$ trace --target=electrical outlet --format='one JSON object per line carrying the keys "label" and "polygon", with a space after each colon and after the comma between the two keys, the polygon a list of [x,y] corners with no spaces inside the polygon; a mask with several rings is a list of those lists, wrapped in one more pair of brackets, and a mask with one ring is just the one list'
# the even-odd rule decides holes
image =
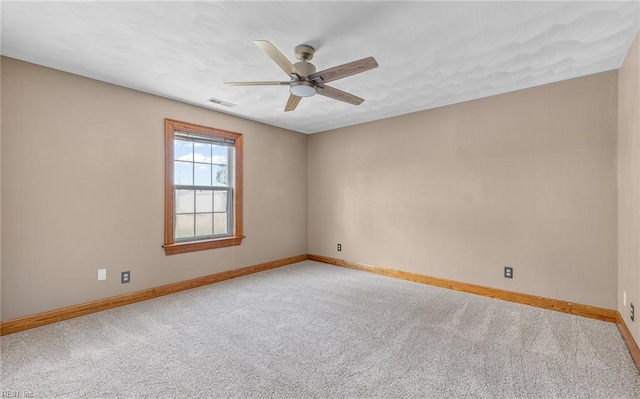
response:
{"label": "electrical outlet", "polygon": [[98,278],[97,276],[98,281],[103,281],[107,279],[107,270],[105,269],[98,269]]}
{"label": "electrical outlet", "polygon": [[342,246],[339,242],[337,245],[337,251],[341,251],[342,250]]}
{"label": "electrical outlet", "polygon": [[121,283],[129,283],[130,281],[130,271],[125,271],[121,273]]}
{"label": "electrical outlet", "polygon": [[512,279],[513,277],[513,268],[511,267],[504,267],[504,277]]}
{"label": "electrical outlet", "polygon": [[626,300],[627,298],[626,293],[627,292],[623,291],[623,306],[626,306]]}
{"label": "electrical outlet", "polygon": [[635,311],[633,303],[631,303],[630,306],[630,315],[631,321],[634,321],[635,313]]}

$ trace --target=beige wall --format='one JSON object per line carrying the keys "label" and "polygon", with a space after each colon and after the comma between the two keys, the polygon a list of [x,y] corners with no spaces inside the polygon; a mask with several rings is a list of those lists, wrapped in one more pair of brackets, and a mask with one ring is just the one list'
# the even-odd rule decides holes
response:
{"label": "beige wall", "polygon": [[[619,247],[618,292],[617,309],[623,317],[635,340],[640,343],[640,294],[640,34],[638,34],[628,52],[625,60],[619,71],[619,144],[618,148],[619,158]],[[634,303],[636,310],[636,322],[631,322],[629,315],[630,303]],[[626,306],[622,303],[625,291],[627,296]]]}
{"label": "beige wall", "polygon": [[[4,320],[2,317],[2,255],[1,257],[2,251],[2,195],[2,167],[1,169],[2,161],[2,156],[1,158],[2,150],[1,144],[2,140],[2,114],[1,110],[2,98],[2,92],[1,88],[2,86],[2,82],[1,77],[0,79],[0,320]],[[2,62],[0,62],[0,77],[2,73]],[[1,3],[0,8],[1,10]]]}
{"label": "beige wall", "polygon": [[[312,135],[309,140],[309,253],[336,257],[363,264],[401,270],[608,308],[615,308],[617,284],[617,195],[616,190],[617,72],[613,71],[521,91]],[[503,266],[513,266],[515,279],[503,279]],[[343,243],[343,252],[336,252],[336,243]]]}
{"label": "beige wall", "polygon": [[[2,179],[2,320],[308,252],[369,264],[615,309],[617,289],[628,289],[624,266],[618,283],[617,255],[624,256],[622,240],[618,251],[616,176],[617,169],[618,75],[615,71],[308,136],[2,57],[2,147],[0,156]],[[163,119],[167,117],[245,133],[245,241],[242,246],[166,257],[161,247],[163,226]],[[620,71],[620,122],[623,127],[624,107],[634,108],[624,90],[623,79],[637,79],[637,39],[635,75]],[[640,289],[636,256],[635,282],[626,293],[637,298]],[[501,277],[505,264],[516,268],[513,281]],[[119,272],[132,270],[132,283],[119,284]],[[108,268],[108,281],[96,282],[97,268]],[[637,112],[630,111],[629,121],[635,121],[637,145]],[[339,254],[334,247],[339,241],[345,247]],[[629,156],[639,162],[637,150]]]}
{"label": "beige wall", "polygon": [[[307,253],[307,136],[127,89],[7,58],[2,58],[2,242],[2,321],[16,317],[286,257]],[[244,230],[247,237],[241,246],[165,257],[163,249],[164,124],[166,117],[244,133]],[[131,284],[119,284],[120,271],[131,270]],[[98,268],[108,268],[108,281],[97,282]]]}

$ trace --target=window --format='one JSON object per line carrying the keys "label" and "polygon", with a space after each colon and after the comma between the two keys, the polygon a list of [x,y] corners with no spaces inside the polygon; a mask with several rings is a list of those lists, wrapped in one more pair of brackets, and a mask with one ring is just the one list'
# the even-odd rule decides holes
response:
{"label": "window", "polygon": [[165,119],[165,238],[164,248],[167,255],[236,245],[240,245],[243,238],[242,229],[242,138],[241,134],[169,119]]}

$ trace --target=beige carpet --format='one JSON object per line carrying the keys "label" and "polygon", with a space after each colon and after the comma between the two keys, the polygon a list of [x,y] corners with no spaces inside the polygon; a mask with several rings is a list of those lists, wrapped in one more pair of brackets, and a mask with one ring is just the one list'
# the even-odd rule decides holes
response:
{"label": "beige carpet", "polygon": [[272,397],[295,398],[313,397],[530,398],[640,398],[640,378],[615,324],[583,318],[307,261],[298,264],[11,335],[1,337],[1,390],[29,392],[38,398],[146,398]]}

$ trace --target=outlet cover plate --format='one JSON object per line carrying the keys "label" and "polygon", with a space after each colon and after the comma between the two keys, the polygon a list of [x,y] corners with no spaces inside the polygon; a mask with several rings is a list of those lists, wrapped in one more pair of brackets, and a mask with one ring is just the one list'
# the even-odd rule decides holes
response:
{"label": "outlet cover plate", "polygon": [[504,277],[512,279],[513,277],[513,268],[511,267],[504,267]]}
{"label": "outlet cover plate", "polygon": [[121,273],[121,283],[129,283],[130,281],[130,271],[125,271]]}
{"label": "outlet cover plate", "polygon": [[107,270],[105,269],[98,269],[98,278],[97,276],[98,281],[103,281],[107,279]]}

